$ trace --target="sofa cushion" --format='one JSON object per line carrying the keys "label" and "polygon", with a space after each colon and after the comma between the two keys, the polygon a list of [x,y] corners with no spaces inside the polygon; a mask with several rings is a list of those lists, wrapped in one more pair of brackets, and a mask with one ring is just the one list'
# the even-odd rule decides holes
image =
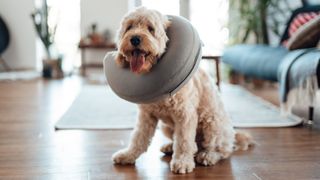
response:
{"label": "sofa cushion", "polygon": [[277,74],[278,68],[284,56],[288,53],[287,49],[281,46],[277,47],[272,47],[265,45],[236,45],[225,49],[222,57],[222,61],[228,64],[236,71],[246,75],[254,77],[273,81],[277,81]]}

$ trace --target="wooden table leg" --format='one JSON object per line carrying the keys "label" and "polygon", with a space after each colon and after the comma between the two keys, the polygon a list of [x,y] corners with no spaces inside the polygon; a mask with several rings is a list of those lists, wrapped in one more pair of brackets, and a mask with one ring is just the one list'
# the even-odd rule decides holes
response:
{"label": "wooden table leg", "polygon": [[82,49],[81,52],[81,74],[82,76],[86,76],[86,72],[85,61],[85,51],[84,53],[85,49]]}
{"label": "wooden table leg", "polygon": [[11,69],[10,68],[2,57],[0,55],[0,64],[2,64],[5,69],[5,71],[10,71]]}
{"label": "wooden table leg", "polygon": [[202,59],[214,60],[215,62],[216,78],[216,84],[219,90],[220,90],[220,80],[221,82],[220,73],[220,65],[219,67],[220,63],[220,56],[202,56]]}
{"label": "wooden table leg", "polygon": [[221,82],[220,78],[221,80],[220,75],[220,57],[217,57],[213,60],[215,60],[216,76],[217,80],[216,78],[216,84],[219,90],[220,90],[220,80]]}

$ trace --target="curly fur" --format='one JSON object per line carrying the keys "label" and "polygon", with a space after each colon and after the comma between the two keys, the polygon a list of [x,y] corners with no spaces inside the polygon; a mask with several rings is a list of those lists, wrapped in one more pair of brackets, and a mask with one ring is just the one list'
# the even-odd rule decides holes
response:
{"label": "curly fur", "polygon": [[137,48],[130,43],[130,39],[134,36],[139,36],[141,39],[141,43],[138,48],[146,52],[146,61],[143,68],[142,72],[147,72],[151,69],[152,65],[156,64],[158,58],[165,52],[166,44],[168,40],[165,30],[170,25],[170,21],[168,20],[166,16],[161,15],[158,11],[153,10],[149,10],[143,7],[141,7],[125,16],[122,20],[121,27],[118,32],[118,45],[119,49],[117,59],[118,64],[123,67],[127,67],[130,59],[132,55],[132,51]]}
{"label": "curly fur", "polygon": [[[235,149],[240,149],[245,150],[252,144],[252,140],[251,136],[245,133],[236,133],[225,111],[217,91],[212,85],[207,74],[200,69],[195,74],[190,81],[173,96],[151,104],[139,104],[139,118],[132,136],[131,142],[128,148],[121,150],[114,154],[112,158],[115,164],[132,164],[142,153],[146,151],[154,134],[159,120],[161,120],[161,128],[163,132],[168,138],[172,139],[172,143],[166,144],[160,150],[167,154],[172,154],[172,159],[170,163],[171,170],[176,173],[187,173],[192,172],[195,167],[195,161],[200,164],[207,166],[213,165],[222,159],[228,158]],[[142,24],[133,32],[140,33],[139,27],[145,27],[144,23],[157,21],[156,30],[154,37],[145,36],[148,40],[142,44],[146,51],[153,51],[158,56],[162,54],[165,50],[163,43],[167,42],[167,37],[163,33],[169,23],[166,18],[156,11],[140,8],[125,17],[122,24],[119,37],[119,55],[125,57],[125,52],[129,53],[132,48],[128,44],[126,36],[131,36],[125,34],[124,29],[134,21],[140,21]],[[162,16],[157,18],[153,16]],[[142,28],[141,31],[146,31]],[[148,44],[155,43],[156,45]]]}

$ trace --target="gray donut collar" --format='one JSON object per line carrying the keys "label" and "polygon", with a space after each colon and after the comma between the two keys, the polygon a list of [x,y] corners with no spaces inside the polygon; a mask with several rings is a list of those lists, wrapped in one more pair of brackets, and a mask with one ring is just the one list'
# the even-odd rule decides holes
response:
{"label": "gray donut collar", "polygon": [[108,52],[103,61],[104,65],[104,70],[107,81],[112,90],[121,98],[130,102],[142,104],[154,102],[174,94],[185,85],[197,69],[201,58],[201,42],[198,33],[188,20],[178,16],[169,16],[171,23],[170,27],[167,30],[167,35],[169,39],[166,51],[156,65],[152,67],[151,71],[145,74],[139,75],[133,73],[127,68],[121,68],[116,64],[115,59],[116,52]]}

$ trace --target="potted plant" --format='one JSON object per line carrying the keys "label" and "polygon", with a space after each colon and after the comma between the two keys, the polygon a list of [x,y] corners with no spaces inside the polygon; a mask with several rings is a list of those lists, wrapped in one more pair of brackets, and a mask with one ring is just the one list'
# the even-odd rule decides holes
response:
{"label": "potted plant", "polygon": [[[231,16],[230,21],[231,43],[247,43],[253,40],[253,43],[260,44],[270,44],[269,39],[269,32],[272,32],[275,36],[279,37],[282,35],[280,30],[286,22],[285,21],[288,17],[292,11],[290,5],[289,0],[231,0]],[[239,31],[239,26],[241,28]],[[250,41],[250,36],[252,38]]]}
{"label": "potted plant", "polygon": [[36,8],[32,14],[31,14],[33,22],[36,32],[42,43],[44,47],[46,53],[46,57],[43,60],[43,67],[42,74],[43,72],[43,77],[48,78],[62,78],[63,76],[62,65],[62,57],[63,56],[54,54],[54,39],[57,27],[57,24],[52,27],[49,26],[48,21],[49,14],[48,13],[49,9],[47,4],[47,0],[42,0],[42,5],[40,8]]}

